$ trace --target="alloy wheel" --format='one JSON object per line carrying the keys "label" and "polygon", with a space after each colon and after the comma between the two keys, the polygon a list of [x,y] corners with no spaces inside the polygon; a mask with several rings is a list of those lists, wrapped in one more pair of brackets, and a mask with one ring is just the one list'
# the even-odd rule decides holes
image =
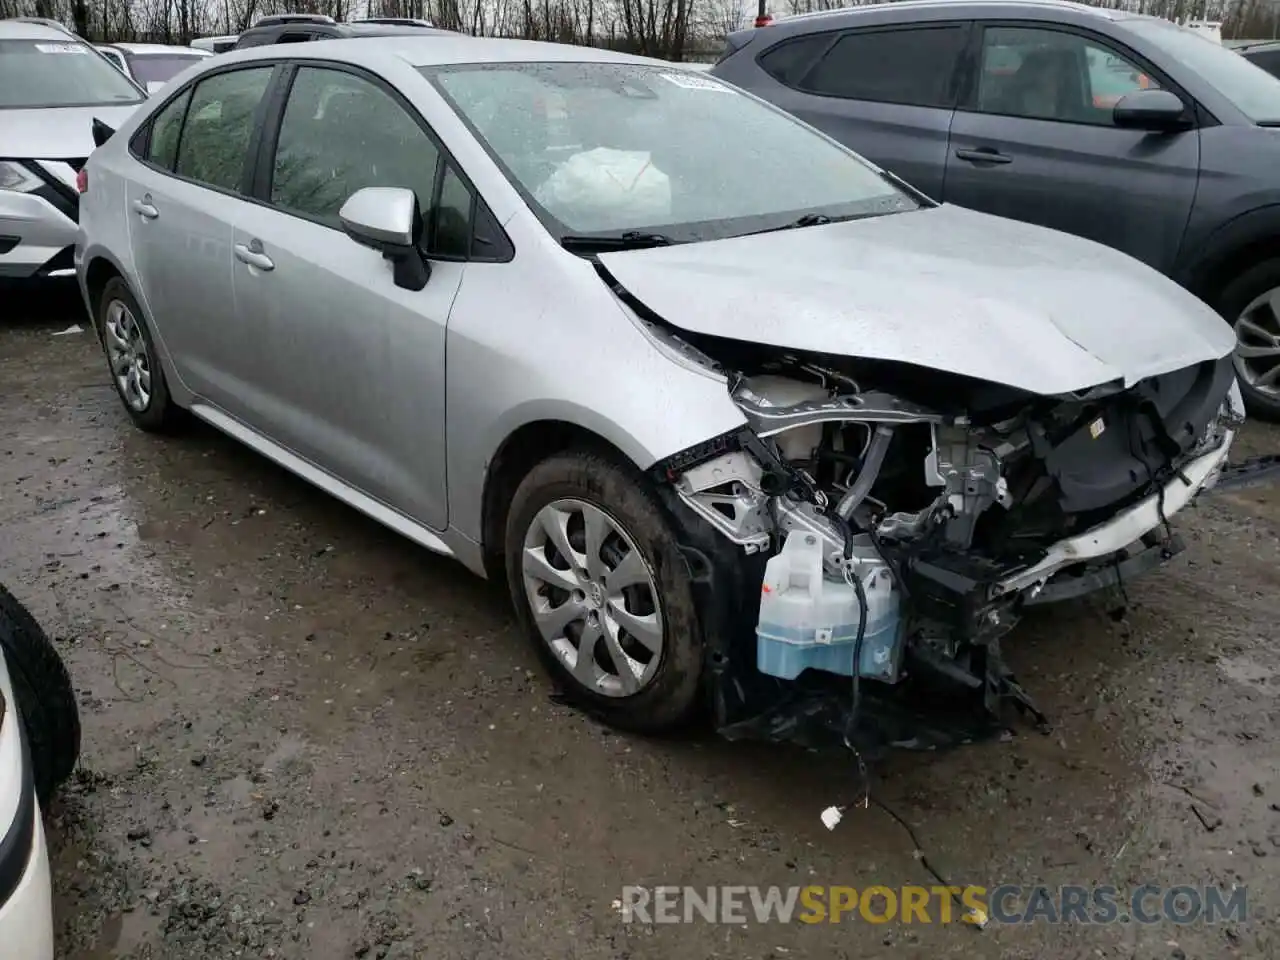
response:
{"label": "alloy wheel", "polygon": [[1241,313],[1234,325],[1238,343],[1233,357],[1238,377],[1257,392],[1271,399],[1280,399],[1280,287],[1276,287],[1254,299]]}
{"label": "alloy wheel", "polygon": [[112,300],[108,305],[105,317],[106,345],[110,367],[120,393],[126,404],[137,413],[145,413],[151,401],[152,358],[140,324],[128,305],[120,300]]}
{"label": "alloy wheel", "polygon": [[574,679],[591,692],[610,697],[631,697],[646,688],[658,671],[664,644],[664,624],[656,579],[650,566],[624,527],[600,507],[579,500],[565,499],[550,503],[537,513],[525,535],[522,562],[523,581],[532,614],[540,635]]}

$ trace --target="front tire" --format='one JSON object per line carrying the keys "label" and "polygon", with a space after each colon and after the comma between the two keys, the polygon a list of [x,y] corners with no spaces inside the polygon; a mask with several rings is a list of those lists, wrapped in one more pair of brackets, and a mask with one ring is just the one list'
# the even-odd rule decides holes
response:
{"label": "front tire", "polygon": [[509,511],[505,543],[506,574],[518,620],[568,699],[615,727],[643,733],[664,733],[687,723],[699,703],[703,662],[703,643],[686,565],[667,515],[641,474],[597,453],[573,452],[557,455],[535,466],[519,485]]}
{"label": "front tire", "polygon": [[1242,394],[1249,412],[1262,419],[1280,422],[1280,258],[1260,262],[1241,274],[1223,288],[1216,305],[1218,312],[1234,327],[1237,337],[1237,347],[1233,358]]}
{"label": "front tire", "polygon": [[46,805],[58,786],[70,776],[78,759],[81,741],[81,730],[76,699],[66,667],[44,631],[26,608],[0,585],[0,650],[4,657],[16,701],[16,707],[26,734],[37,794],[42,805]]}
{"label": "front tire", "polygon": [[139,305],[123,279],[116,277],[106,283],[98,305],[98,325],[114,385],[128,415],[139,428],[149,432],[163,432],[171,430],[179,424],[182,412],[172,400],[154,342]]}

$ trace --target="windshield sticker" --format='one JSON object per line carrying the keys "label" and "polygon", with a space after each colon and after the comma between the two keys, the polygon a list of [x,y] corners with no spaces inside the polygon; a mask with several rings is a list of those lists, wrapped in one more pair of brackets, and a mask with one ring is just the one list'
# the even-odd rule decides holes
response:
{"label": "windshield sticker", "polygon": [[659,75],[674,84],[685,89],[710,91],[715,92],[734,92],[731,88],[721,83],[693,74],[683,74],[663,73]]}
{"label": "windshield sticker", "polygon": [[54,54],[73,54],[80,55],[86,53],[87,48],[83,44],[75,43],[37,43],[35,45],[37,50],[43,53]]}

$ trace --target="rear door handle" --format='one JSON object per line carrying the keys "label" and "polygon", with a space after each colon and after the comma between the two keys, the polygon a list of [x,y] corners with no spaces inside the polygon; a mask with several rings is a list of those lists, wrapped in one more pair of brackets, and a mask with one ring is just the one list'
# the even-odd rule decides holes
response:
{"label": "rear door handle", "polygon": [[153,220],[159,217],[159,211],[152,202],[151,196],[147,194],[142,199],[133,201],[132,207],[144,220]]}
{"label": "rear door handle", "polygon": [[246,264],[263,271],[270,271],[274,269],[274,262],[264,253],[261,241],[254,239],[248,244],[234,244],[234,253],[237,259]]}
{"label": "rear door handle", "polygon": [[1011,163],[1013,158],[1000,152],[993,148],[962,148],[955,151],[955,156],[960,159],[975,163],[981,163],[993,165],[999,165]]}

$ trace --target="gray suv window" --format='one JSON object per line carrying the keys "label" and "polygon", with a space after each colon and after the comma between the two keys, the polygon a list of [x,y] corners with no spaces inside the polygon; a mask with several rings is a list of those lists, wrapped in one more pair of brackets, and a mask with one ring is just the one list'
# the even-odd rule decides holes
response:
{"label": "gray suv window", "polygon": [[820,33],[782,41],[760,55],[758,62],[761,68],[780,82],[789,86],[796,86],[815,63],[826,48],[831,44],[832,36],[828,33]]}
{"label": "gray suv window", "polygon": [[179,144],[175,173],[214,187],[236,192],[241,188],[257,108],[267,87],[274,68],[266,66],[220,73],[201,81],[195,86]]}
{"label": "gray suv window", "polygon": [[1073,33],[1029,27],[990,27],[985,30],[978,76],[976,108],[981,112],[1033,119],[1102,125],[1112,125],[1112,108],[1122,96],[1143,89],[1157,89],[1159,84],[1126,58],[1110,48]]}
{"label": "gray suv window", "polygon": [[798,85],[808,92],[841,98],[931,107],[950,106],[952,102],[952,80],[968,32],[964,24],[945,25],[859,32],[843,35]]}
{"label": "gray suv window", "polygon": [[340,229],[338,212],[343,204],[355,191],[368,186],[403,187],[414,191],[425,218],[433,194],[439,151],[423,129],[388,93],[370,81],[345,71],[303,66],[296,75],[283,116],[273,164],[271,204]]}

